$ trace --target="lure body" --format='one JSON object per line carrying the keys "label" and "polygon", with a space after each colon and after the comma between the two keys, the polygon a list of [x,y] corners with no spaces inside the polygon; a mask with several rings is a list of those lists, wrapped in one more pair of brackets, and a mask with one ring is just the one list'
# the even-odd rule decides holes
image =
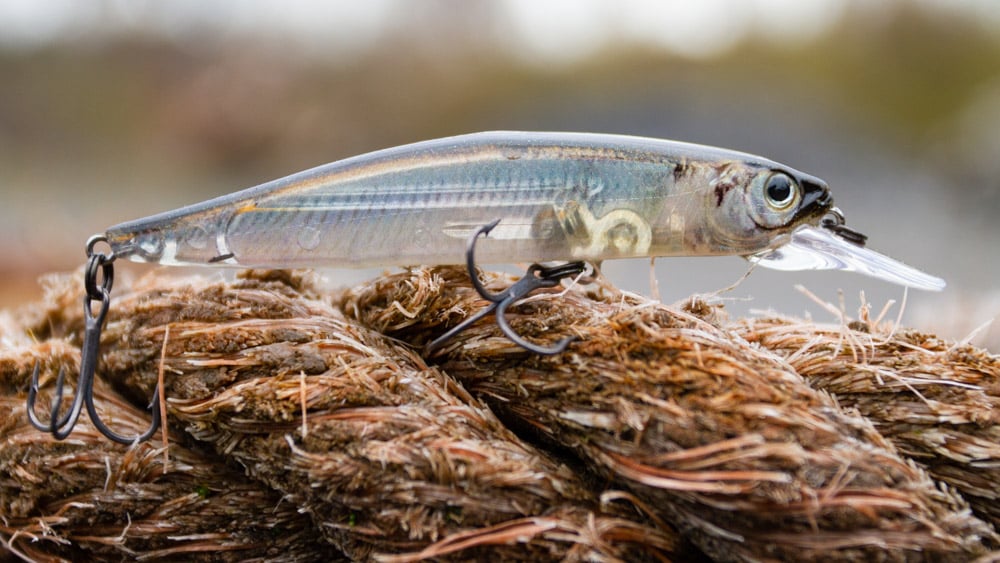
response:
{"label": "lure body", "polygon": [[[85,406],[97,430],[117,443],[130,444],[148,439],[160,425],[155,413],[149,429],[135,437],[120,436],[101,421],[94,406],[92,386],[113,279],[113,264],[119,258],[163,264],[290,268],[296,267],[467,264],[472,285],[490,305],[429,343],[428,350],[439,346],[488,313],[495,313],[499,330],[518,346],[537,354],[561,354],[573,340],[569,336],[550,348],[521,338],[505,320],[505,309],[536,289],[556,286],[562,279],[584,272],[584,261],[643,256],[742,255],[761,265],[781,269],[838,269],[856,271],[912,287],[941,290],[945,282],[862,247],[866,236],[847,228],[823,181],[761,157],[715,148],[647,138],[592,134],[496,132],[467,135],[417,143],[342,160],[195,205],[114,226],[88,240],[84,306],[85,330],[78,389],[69,412],[60,412],[64,373],[59,374],[48,423],[35,414],[40,372],[36,364],[26,404],[31,424],[61,440],[69,436]],[[475,259],[485,262],[533,262],[521,280],[499,294],[489,293],[475,275]],[[112,247],[109,255],[94,250],[102,240]],[[568,260],[557,266],[537,265],[537,261]],[[92,303],[101,303],[94,315]]]}
{"label": "lure body", "polygon": [[383,150],[335,162],[199,204],[112,227],[105,235],[116,257],[166,264],[201,264],[283,268],[328,266],[349,267],[463,263],[467,238],[481,226],[499,219],[499,224],[477,248],[477,259],[489,263],[691,255],[753,255],[769,249],[777,238],[803,224],[815,224],[833,206],[828,187],[821,180],[760,157],[722,149],[656,139],[599,134],[493,132],[446,138]]}

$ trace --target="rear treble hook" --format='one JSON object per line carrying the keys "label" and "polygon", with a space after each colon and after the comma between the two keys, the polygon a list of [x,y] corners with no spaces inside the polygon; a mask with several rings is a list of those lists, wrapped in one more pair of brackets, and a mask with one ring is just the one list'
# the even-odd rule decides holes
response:
{"label": "rear treble hook", "polygon": [[542,355],[553,355],[562,353],[576,337],[565,337],[552,347],[545,347],[529,342],[515,332],[509,324],[505,316],[506,310],[513,304],[523,299],[536,289],[554,287],[564,278],[580,274],[587,270],[586,262],[576,261],[549,267],[538,264],[532,264],[521,279],[510,287],[497,294],[489,292],[478,278],[474,255],[475,247],[479,237],[487,234],[500,223],[499,219],[477,229],[470,237],[467,244],[466,257],[467,267],[471,282],[479,295],[491,304],[454,327],[428,344],[426,348],[429,351],[439,347],[445,342],[490,313],[495,312],[496,322],[502,333],[514,343],[530,352]]}
{"label": "rear treble hook", "polygon": [[[40,420],[34,411],[39,389],[40,362],[36,362],[33,372],[27,400],[27,411],[30,422],[37,429],[48,432],[57,440],[63,440],[71,434],[85,406],[92,423],[100,433],[115,442],[128,445],[148,440],[158,429],[161,421],[159,409],[151,408],[158,403],[160,390],[157,385],[150,405],[152,421],[149,429],[140,435],[129,437],[117,434],[102,421],[96,410],[93,388],[99,352],[101,332],[110,306],[110,296],[114,274],[113,263],[116,257],[113,253],[105,254],[94,251],[95,244],[106,241],[105,237],[99,235],[91,238],[87,244],[88,261],[85,273],[85,294],[83,299],[85,328],[81,352],[80,371],[71,407],[66,413],[60,413],[61,409],[66,369],[61,368],[57,378],[55,394],[52,400],[49,419],[47,423]],[[93,301],[100,301],[100,309],[95,316],[92,306]],[[99,275],[104,278],[98,285]]]}

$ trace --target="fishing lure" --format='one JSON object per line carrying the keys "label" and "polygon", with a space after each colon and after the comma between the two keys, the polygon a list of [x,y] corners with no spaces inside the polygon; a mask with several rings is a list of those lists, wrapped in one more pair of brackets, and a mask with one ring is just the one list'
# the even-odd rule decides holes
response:
{"label": "fishing lure", "polygon": [[[31,423],[61,439],[70,433],[84,405],[100,431],[121,444],[147,438],[154,429],[136,438],[120,437],[98,421],[92,402],[92,386],[101,327],[109,305],[114,261],[120,258],[159,264],[286,268],[330,266],[347,267],[454,264],[465,259],[473,285],[492,304],[429,344],[435,347],[491,311],[504,334],[529,351],[543,354],[560,353],[571,342],[567,338],[553,347],[541,347],[518,336],[503,318],[506,308],[537,288],[557,285],[561,279],[585,272],[587,261],[646,256],[741,255],[765,267],[784,269],[840,269],[856,271],[912,287],[940,290],[945,282],[865,248],[865,236],[847,227],[824,181],[759,156],[706,146],[640,137],[570,133],[490,132],[439,139],[379,151],[331,163],[209,201],[111,227],[88,241],[85,308],[87,322],[77,395],[68,414],[58,415],[64,374],[59,375],[49,423],[42,423],[33,412],[39,377],[36,369],[28,397]],[[490,294],[476,276],[476,258],[487,263],[566,261],[558,266],[532,265],[521,280],[501,294]],[[107,254],[95,250],[101,242],[111,247]],[[92,302],[102,304],[97,316],[91,313]]]}

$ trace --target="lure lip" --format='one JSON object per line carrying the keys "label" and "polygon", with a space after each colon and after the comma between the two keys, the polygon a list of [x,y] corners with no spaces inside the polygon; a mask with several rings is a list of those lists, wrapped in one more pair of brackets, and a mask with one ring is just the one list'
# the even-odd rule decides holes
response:
{"label": "lure lip", "polygon": [[941,278],[931,275],[844,238],[831,228],[803,225],[780,239],[776,246],[762,252],[747,257],[751,262],[768,268],[787,271],[812,270],[840,270],[854,272],[907,287],[930,291],[942,291],[947,283]]}

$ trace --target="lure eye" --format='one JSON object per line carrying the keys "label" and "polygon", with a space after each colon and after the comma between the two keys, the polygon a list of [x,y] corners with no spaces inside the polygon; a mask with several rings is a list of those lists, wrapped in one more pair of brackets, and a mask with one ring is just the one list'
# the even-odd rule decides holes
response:
{"label": "lure eye", "polygon": [[799,190],[798,186],[790,177],[783,173],[775,173],[768,178],[764,191],[768,205],[777,210],[784,210],[791,206],[798,198],[798,194]]}

